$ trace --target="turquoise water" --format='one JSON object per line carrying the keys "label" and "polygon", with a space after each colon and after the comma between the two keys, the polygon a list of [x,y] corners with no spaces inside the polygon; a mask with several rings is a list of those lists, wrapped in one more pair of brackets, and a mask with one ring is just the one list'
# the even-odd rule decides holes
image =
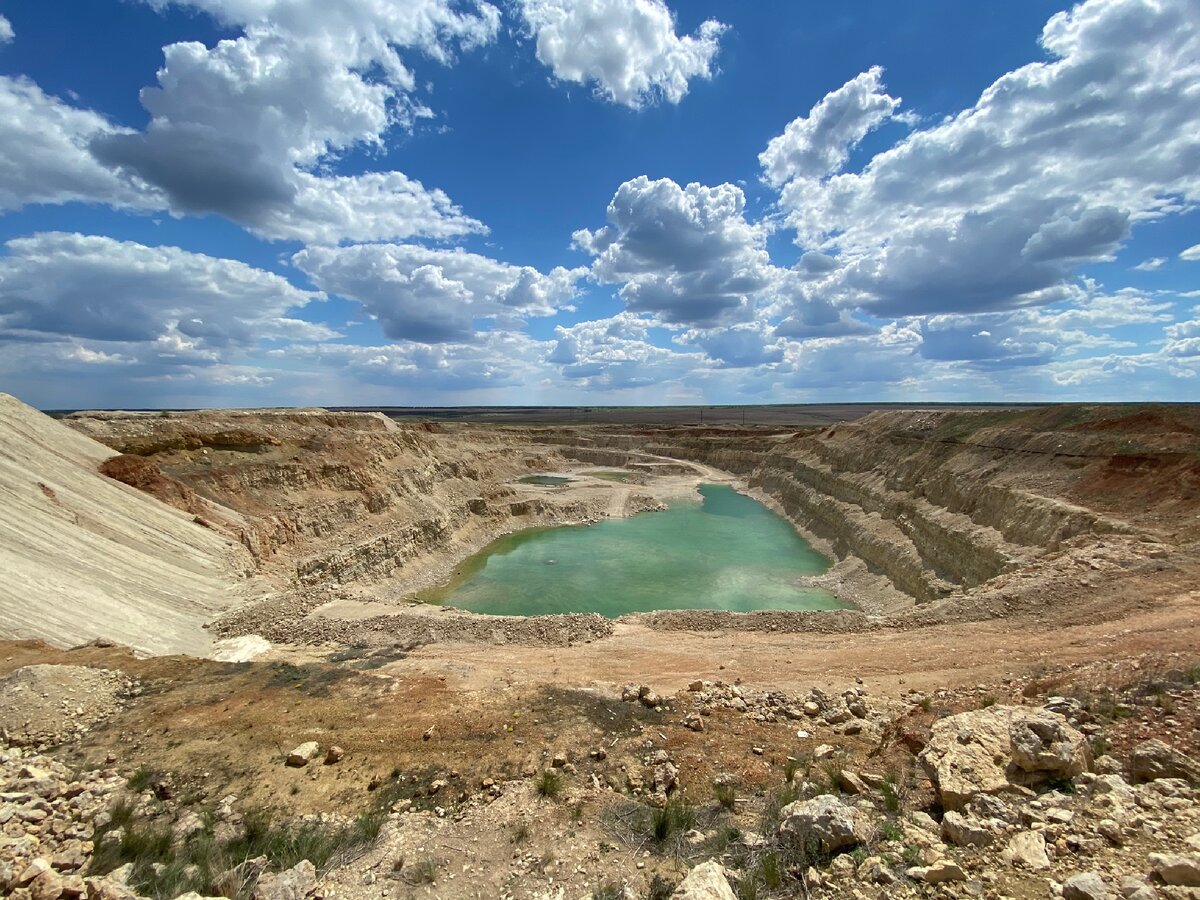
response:
{"label": "turquoise water", "polygon": [[520,478],[519,482],[524,484],[539,485],[556,486],[570,483],[573,479],[567,477],[543,475],[532,475]]}
{"label": "turquoise water", "polygon": [[645,513],[629,519],[604,520],[591,526],[532,529],[503,537],[463,563],[451,584],[421,598],[481,613],[519,615],[595,612],[610,618],[637,611],[686,608],[747,611],[761,609],[792,610],[836,609],[842,606],[827,592],[797,585],[799,577],[824,572],[829,564],[782,518],[754,500],[724,485],[701,485],[702,503],[679,503],[662,512]]}

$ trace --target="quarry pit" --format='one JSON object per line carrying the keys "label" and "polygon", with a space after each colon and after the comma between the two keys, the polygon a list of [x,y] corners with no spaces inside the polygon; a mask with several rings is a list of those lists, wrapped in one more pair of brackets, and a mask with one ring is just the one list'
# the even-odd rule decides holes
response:
{"label": "quarry pit", "polygon": [[[845,410],[833,419],[742,425],[409,420],[373,413],[313,409],[71,413],[56,420],[0,396],[0,563],[0,676],[83,666],[128,687],[73,737],[41,739],[36,749],[79,771],[114,769],[133,785],[149,771],[175,799],[139,801],[171,821],[233,795],[242,806],[329,823],[389,800],[380,838],[317,864],[325,897],[590,897],[616,877],[646,897],[707,859],[721,859],[738,886],[762,879],[776,836],[757,846],[734,834],[765,834],[781,800],[825,791],[883,810],[878,788],[852,793],[858,771],[888,776],[908,811],[865,844],[898,873],[942,864],[944,851],[996,896],[1046,897],[1046,876],[1002,862],[994,850],[917,850],[910,813],[945,814],[935,773],[917,763],[944,718],[1071,701],[1070,723],[1088,730],[1092,756],[1130,758],[1148,736],[1192,752],[1200,735],[1194,674],[1200,667],[1200,409],[1160,405]],[[624,614],[484,615],[424,601],[497,540],[559,526],[601,529],[698,501],[709,484],[762,502],[825,561],[803,583],[837,600],[838,610],[665,609]],[[868,878],[834,859],[810,886],[802,866],[766,896],[854,896]],[[665,844],[629,832],[640,815],[689,803],[695,827]],[[1130,833],[1096,857],[1116,871],[1136,871],[1146,839]],[[342,753],[332,765],[286,766],[288,750],[309,740]],[[980,896],[928,885],[919,873],[887,888],[897,896]],[[140,892],[174,897],[150,869],[135,870]],[[1061,880],[1078,867],[1066,842],[1050,863]],[[1166,833],[1182,838],[1198,817],[1193,804]],[[734,785],[740,799],[724,810],[717,785]],[[1086,818],[1086,789],[1071,808]]]}

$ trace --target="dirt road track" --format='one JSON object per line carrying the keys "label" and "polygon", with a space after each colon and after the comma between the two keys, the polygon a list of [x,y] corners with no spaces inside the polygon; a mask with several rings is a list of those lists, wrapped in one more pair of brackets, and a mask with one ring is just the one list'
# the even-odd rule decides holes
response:
{"label": "dirt road track", "polygon": [[542,683],[562,688],[644,682],[669,695],[696,679],[746,680],[758,688],[801,689],[816,684],[840,684],[859,676],[874,692],[890,692],[907,687],[925,690],[991,680],[1042,666],[1122,657],[1150,651],[1196,653],[1200,645],[1200,592],[1187,592],[1154,599],[1124,619],[1063,626],[1052,622],[1014,619],[935,626],[917,630],[887,630],[849,635],[663,632],[622,623],[610,639],[565,648],[537,649],[512,645],[443,644],[422,648],[395,667],[446,678],[446,685],[470,692],[493,685]]}

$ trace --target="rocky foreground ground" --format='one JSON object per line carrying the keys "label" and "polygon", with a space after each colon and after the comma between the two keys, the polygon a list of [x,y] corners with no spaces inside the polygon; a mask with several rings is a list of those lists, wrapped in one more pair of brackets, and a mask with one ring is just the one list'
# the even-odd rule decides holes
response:
{"label": "rocky foreground ground", "polygon": [[[462,712],[492,739],[464,747],[446,721],[410,701],[393,748],[372,747],[353,729],[294,728],[287,743],[264,720],[238,740],[214,726],[199,735],[158,714],[158,703],[176,704],[184,677],[194,682],[181,717],[194,721],[280,679],[279,665],[195,666],[177,660],[168,686],[153,665],[93,646],[73,653],[91,665],[16,666],[5,679],[10,701],[0,708],[0,890],[15,898],[253,897],[262,900],[395,897],[678,898],[826,897],[1163,898],[1200,897],[1200,766],[1194,754],[1200,732],[1200,659],[1183,654],[1154,654],[1032,672],[986,684],[881,694],[860,683],[790,692],[717,679],[698,680],[670,696],[633,682],[584,700],[560,697],[509,712],[511,696]],[[398,661],[372,668],[345,658],[285,675],[282,695],[259,690],[261,701],[320,718],[328,705],[355,702]],[[8,667],[36,653],[33,645],[9,645]],[[201,739],[210,752],[174,755]]]}

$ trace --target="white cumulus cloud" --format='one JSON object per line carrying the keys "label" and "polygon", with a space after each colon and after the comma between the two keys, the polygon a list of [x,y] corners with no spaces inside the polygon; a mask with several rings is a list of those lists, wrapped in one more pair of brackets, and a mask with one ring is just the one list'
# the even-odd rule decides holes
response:
{"label": "white cumulus cloud", "polygon": [[1179,259],[1186,261],[1200,261],[1200,244],[1196,244],[1185,249],[1179,255]]}
{"label": "white cumulus cloud", "polygon": [[702,23],[695,35],[676,35],[674,16],[662,0],[518,0],[528,29],[535,35],[537,57],[561,81],[594,85],[597,92],[610,101],[636,108],[661,98],[678,104],[687,93],[691,79],[711,77],[724,25],[711,19]]}
{"label": "white cumulus cloud", "polygon": [[518,323],[531,316],[551,316],[576,296],[578,280],[586,273],[581,269],[569,270],[559,266],[546,275],[530,267],[515,266],[459,249],[437,249],[405,244],[373,244],[334,248],[309,247],[293,256],[293,263],[308,275],[320,289],[357,301],[377,320],[387,337],[428,343],[467,342],[473,338],[476,318],[506,325]]}
{"label": "white cumulus cloud", "polygon": [[104,237],[51,231],[8,241],[0,261],[0,339],[46,341],[76,339],[136,345],[158,357],[192,357],[214,359],[228,348],[253,345],[263,339],[323,339],[335,335],[330,329],[295,318],[294,313],[322,295],[298,289],[282,277],[234,260],[216,258],[168,246],[155,247]]}
{"label": "white cumulus cloud", "polygon": [[767,183],[778,188],[794,178],[819,178],[840,169],[846,161],[850,151],[871,131],[893,116],[902,100],[886,94],[882,84],[882,69],[876,65],[827,95],[813,107],[807,117],[799,117],[788,124],[782,135],[773,138],[759,157]]}
{"label": "white cumulus cloud", "polygon": [[1153,271],[1162,267],[1168,261],[1163,257],[1149,258],[1134,266],[1132,270],[1139,271]]}
{"label": "white cumulus cloud", "polygon": [[75,107],[45,92],[29,79],[3,76],[0,80],[0,146],[0,209],[15,209],[28,204],[79,201],[103,202],[118,207],[156,206],[158,202],[147,189],[122,179],[92,158],[87,149],[90,142],[99,136],[118,134],[122,132],[97,113]]}
{"label": "white cumulus cloud", "polygon": [[756,295],[770,287],[777,275],[765,249],[766,229],[745,219],[745,193],[734,184],[711,187],[695,183],[682,187],[670,179],[653,180],[641,175],[621,185],[607,208],[608,224],[596,230],[581,229],[573,235],[575,245],[596,257],[592,267],[593,277],[603,283],[620,283],[620,294],[630,311],[654,314],[667,323],[706,327],[746,320],[753,315]]}
{"label": "white cumulus cloud", "polygon": [[[152,118],[144,132],[99,134],[89,145],[96,160],[159,188],[176,214],[218,213],[267,238],[332,241],[402,239],[416,235],[442,237],[484,230],[478,222],[463,215],[446,197],[397,172],[330,177],[321,169],[354,146],[382,146],[389,130],[431,114],[413,95],[415,79],[399,53],[403,48],[448,61],[455,47],[471,47],[492,40],[498,28],[499,12],[486,2],[467,6],[436,0],[404,2],[319,3],[311,0],[190,0],[176,4],[203,9],[245,33],[210,47],[191,41],[166,46],[157,86],[143,89],[140,100]],[[369,210],[361,219],[347,212],[365,200]]]}
{"label": "white cumulus cloud", "polygon": [[[1200,22],[1192,0],[1091,0],[1049,19],[1040,40],[1049,57],[1006,74],[984,91],[975,105],[936,125],[917,131],[871,160],[862,170],[812,178],[813,167],[798,172],[782,187],[781,201],[800,244],[838,261],[837,267],[805,287],[808,294],[883,315],[979,311],[1055,303],[1071,296],[1079,265],[1111,258],[1135,224],[1177,212],[1200,199],[1200,128]],[[787,172],[774,165],[765,176],[776,181]]]}
{"label": "white cumulus cloud", "polygon": [[15,36],[13,28],[9,20],[0,14],[0,45],[11,42]]}

